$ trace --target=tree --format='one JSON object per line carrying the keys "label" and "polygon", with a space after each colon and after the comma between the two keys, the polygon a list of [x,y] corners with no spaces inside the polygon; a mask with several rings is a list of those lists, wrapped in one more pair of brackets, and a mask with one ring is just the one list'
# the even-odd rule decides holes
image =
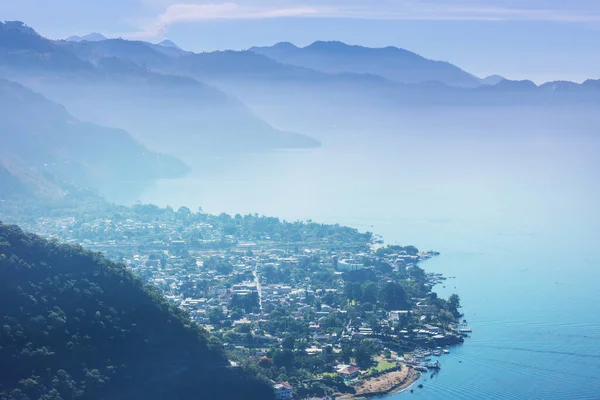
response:
{"label": "tree", "polygon": [[223,259],[222,257],[213,256],[206,260],[203,264],[204,267],[211,270],[215,270],[221,275],[230,275],[233,271],[233,265],[229,262]]}
{"label": "tree", "polygon": [[375,283],[371,282],[366,282],[366,283],[362,285],[362,302],[367,302],[375,304],[377,302],[378,290],[377,286]]}
{"label": "tree", "polygon": [[262,268],[262,274],[268,282],[272,282],[274,283],[278,281],[278,272],[276,268],[274,266],[270,265],[266,265],[266,266]]}
{"label": "tree", "polygon": [[353,349],[352,347],[343,345],[341,349],[340,357],[343,362],[345,363],[349,363],[351,359],[354,355]]}
{"label": "tree", "polygon": [[244,338],[244,343],[247,347],[251,348],[254,347],[254,335],[253,337],[252,333],[246,333],[246,334]]}
{"label": "tree", "polygon": [[187,207],[183,206],[179,208],[177,212],[178,217],[182,217],[185,218],[189,217],[192,213],[190,209]]}
{"label": "tree", "polygon": [[415,246],[409,245],[410,246],[405,246],[403,249],[407,254],[412,255],[417,255],[419,251]]}
{"label": "tree", "polygon": [[357,364],[358,367],[362,369],[366,369],[370,368],[373,364],[373,360],[370,352],[366,347],[361,345],[356,349],[355,353],[355,357]]}
{"label": "tree", "polygon": [[296,340],[294,336],[290,335],[289,335],[283,340],[282,345],[283,349],[289,350],[293,350],[295,345]]}
{"label": "tree", "polygon": [[228,361],[217,342],[188,317],[186,313],[170,303],[157,288],[145,286],[126,266],[109,261],[103,255],[24,233],[17,228],[0,224],[0,362],[2,366],[0,395],[1,399],[105,399],[121,397],[151,399],[196,397],[199,392],[210,398],[272,399],[274,395],[270,385],[252,380],[245,372],[227,369]]}
{"label": "tree", "polygon": [[425,271],[421,268],[415,265],[413,265],[409,270],[409,276],[417,282],[419,282],[424,283],[426,280],[426,276]]}
{"label": "tree", "polygon": [[458,295],[457,294],[453,294],[448,298],[448,302],[447,302],[449,310],[455,318],[459,318],[463,316],[462,315],[459,311],[460,306],[461,307],[460,303],[460,299]]}
{"label": "tree", "polygon": [[391,274],[393,271],[393,267],[389,264],[385,262],[379,261],[375,263],[375,266],[376,270],[383,274]]}
{"label": "tree", "polygon": [[258,361],[258,365],[259,367],[267,369],[272,367],[273,365],[273,360],[267,357],[263,357]]}
{"label": "tree", "polygon": [[308,342],[307,344],[306,340],[296,340],[295,344],[296,348],[296,350],[300,353],[304,353],[308,347]]}
{"label": "tree", "polygon": [[394,282],[387,282],[383,287],[380,293],[380,298],[384,305],[387,310],[394,310],[405,309],[408,305],[406,299],[406,294],[404,289],[400,283]]}
{"label": "tree", "polygon": [[251,333],[251,328],[249,324],[245,323],[246,324],[240,324],[236,326],[235,330],[240,333],[246,333],[244,334]]}
{"label": "tree", "polygon": [[236,308],[245,310],[246,312],[250,312],[257,311],[260,307],[258,292],[252,292],[248,294],[240,294],[236,293],[232,298],[231,303],[231,309]]}
{"label": "tree", "polygon": [[291,350],[283,349],[285,350],[278,351],[274,354],[273,359],[273,363],[279,368],[285,367],[288,371],[293,368],[294,358],[294,354]]}
{"label": "tree", "polygon": [[361,301],[362,297],[362,288],[360,284],[356,282],[347,282],[346,284],[345,291],[346,297],[351,301]]}
{"label": "tree", "polygon": [[211,324],[215,325],[219,323],[225,318],[223,311],[220,307],[217,307],[212,309],[207,312],[207,315]]}

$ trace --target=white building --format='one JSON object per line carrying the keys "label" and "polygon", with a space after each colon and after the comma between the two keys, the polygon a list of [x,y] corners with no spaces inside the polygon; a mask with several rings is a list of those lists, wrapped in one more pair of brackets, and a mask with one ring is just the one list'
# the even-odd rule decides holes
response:
{"label": "white building", "polygon": [[402,316],[410,314],[408,310],[396,310],[394,311],[390,311],[389,315],[391,320],[394,322],[398,322]]}
{"label": "white building", "polygon": [[282,382],[284,383],[275,384],[273,387],[275,392],[275,396],[276,400],[282,400],[293,399],[293,393],[292,388],[288,383]]}
{"label": "white building", "polygon": [[360,260],[349,258],[351,259],[341,259],[339,260],[337,265],[337,269],[341,271],[352,271],[361,269],[365,266],[363,264]]}

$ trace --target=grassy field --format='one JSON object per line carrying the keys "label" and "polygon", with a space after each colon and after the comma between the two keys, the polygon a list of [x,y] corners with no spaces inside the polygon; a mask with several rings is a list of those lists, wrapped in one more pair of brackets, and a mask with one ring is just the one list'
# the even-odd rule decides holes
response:
{"label": "grassy field", "polygon": [[387,370],[396,366],[396,363],[385,360],[378,360],[378,362],[377,366],[373,367],[377,372],[381,372],[382,371]]}
{"label": "grassy field", "polygon": [[370,373],[374,373],[383,371],[387,370],[396,366],[396,363],[385,360],[377,360],[377,365],[376,365],[369,370]]}

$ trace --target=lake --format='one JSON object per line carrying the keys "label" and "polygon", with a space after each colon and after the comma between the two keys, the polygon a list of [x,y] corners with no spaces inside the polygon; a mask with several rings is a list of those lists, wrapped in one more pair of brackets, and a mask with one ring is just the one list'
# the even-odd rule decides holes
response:
{"label": "lake", "polygon": [[423,389],[391,395],[384,399],[600,399],[600,310],[597,286],[600,281],[600,139],[587,132],[550,133],[544,130],[487,135],[470,131],[421,135],[397,134],[392,130],[375,132],[334,129],[319,135],[324,147],[306,151],[288,151],[208,160],[186,179],[160,182],[143,194],[140,200],[162,205],[199,207],[210,213],[258,213],[292,220],[304,219],[348,225],[381,234],[387,243],[413,244],[420,248],[440,251],[442,255],[423,264],[426,270],[444,273],[449,279],[435,290],[444,297],[454,292],[460,295],[465,316],[473,330],[472,337],[440,359],[443,368],[435,377],[422,376]]}

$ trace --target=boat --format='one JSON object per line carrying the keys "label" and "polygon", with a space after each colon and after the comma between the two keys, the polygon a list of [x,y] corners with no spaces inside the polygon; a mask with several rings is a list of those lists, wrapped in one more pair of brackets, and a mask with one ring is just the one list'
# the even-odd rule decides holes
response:
{"label": "boat", "polygon": [[442,355],[442,351],[438,350],[434,350],[436,351],[433,351],[432,355],[438,357]]}
{"label": "boat", "polygon": [[432,362],[423,364],[423,366],[424,366],[429,369],[433,369],[437,370],[441,369],[441,365],[438,360],[437,362]]}
{"label": "boat", "polygon": [[451,352],[447,349],[444,349],[443,352],[444,354],[448,354]]}

